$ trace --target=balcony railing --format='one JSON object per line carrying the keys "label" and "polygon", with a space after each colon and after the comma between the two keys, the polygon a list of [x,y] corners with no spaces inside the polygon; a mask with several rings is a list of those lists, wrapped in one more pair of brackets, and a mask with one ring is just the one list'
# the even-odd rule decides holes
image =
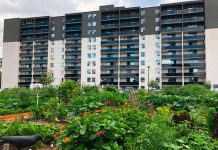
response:
{"label": "balcony railing", "polygon": [[198,26],[194,27],[185,27],[184,26],[183,31],[189,32],[190,31],[203,31],[204,29],[204,27],[202,26]]}
{"label": "balcony railing", "polygon": [[65,29],[66,33],[68,31],[80,31],[81,29],[81,27],[66,27]]}
{"label": "balcony railing", "polygon": [[184,59],[199,59],[197,58],[201,59],[205,58],[205,54],[185,54],[184,57]]}
{"label": "balcony railing", "polygon": [[118,57],[104,57],[106,58],[101,58],[101,61],[118,61]]}
{"label": "balcony railing", "polygon": [[187,49],[204,49],[205,47],[205,45],[186,45],[182,48]]}
{"label": "balcony railing", "polygon": [[165,10],[167,11],[162,11],[161,14],[162,16],[167,15],[173,15],[182,14],[182,10]]}
{"label": "balcony railing", "polygon": [[189,22],[195,22],[204,21],[204,17],[193,17],[191,18],[183,18],[183,22],[186,22],[184,23]]}
{"label": "balcony railing", "polygon": [[139,14],[128,14],[126,15],[120,15],[120,19],[128,19],[135,18],[139,18]]}
{"label": "balcony railing", "polygon": [[193,40],[204,40],[205,38],[205,36],[203,35],[191,35],[189,36],[185,36],[183,37],[184,41]]}
{"label": "balcony railing", "polygon": [[119,28],[119,24],[105,24],[107,25],[102,25],[101,27],[102,29],[115,28]]}
{"label": "balcony railing", "polygon": [[33,45],[28,45],[26,46],[20,46],[20,49],[23,50],[32,50],[33,49]]}
{"label": "balcony railing", "polygon": [[163,60],[164,58],[167,59],[182,59],[182,55],[162,55]]}
{"label": "balcony railing", "polygon": [[182,19],[165,19],[167,20],[163,20],[162,19],[161,24],[169,24],[182,23]]}
{"label": "balcony railing", "polygon": [[20,53],[21,58],[23,55],[24,57],[27,56],[32,56],[34,54],[32,53]]}
{"label": "balcony railing", "polygon": [[120,40],[120,43],[122,44],[125,43],[123,44],[130,43],[135,43],[140,41],[137,39],[132,39],[130,40]]}
{"label": "balcony railing", "polygon": [[80,62],[81,60],[81,58],[67,58],[66,57],[65,62]]}
{"label": "balcony railing", "polygon": [[34,48],[37,49],[47,49],[48,48],[48,44],[43,44],[41,45],[34,45]]}
{"label": "balcony railing", "polygon": [[182,37],[163,37],[162,40],[162,42],[175,41],[182,41]]}
{"label": "balcony railing", "polygon": [[170,67],[175,68],[173,67],[177,68],[182,67],[182,64],[162,64],[162,68],[172,68]]}
{"label": "balcony railing", "polygon": [[73,19],[71,20],[66,20],[65,23],[66,24],[81,23],[83,21],[80,19]]}
{"label": "balcony railing", "polygon": [[182,50],[182,46],[162,46],[162,50]]}
{"label": "balcony railing", "polygon": [[202,77],[206,76],[206,73],[205,72],[195,72],[191,73],[184,73],[184,76],[201,76],[199,77],[204,76]]}
{"label": "balcony railing", "polygon": [[120,57],[120,61],[126,61],[135,60],[139,60],[139,56],[130,56],[128,57]]}
{"label": "balcony railing", "polygon": [[81,38],[81,34],[74,34],[72,35],[65,35],[65,38]]}
{"label": "balcony railing", "polygon": [[47,56],[48,54],[48,52],[34,52],[34,56]]}
{"label": "balcony railing", "polygon": [[172,85],[177,86],[182,85],[182,82],[162,82],[162,85]]}
{"label": "balcony railing", "polygon": [[190,67],[201,68],[203,68],[207,65],[204,63],[186,63],[185,62],[184,67],[188,67],[186,68]]}
{"label": "balcony railing", "polygon": [[182,28],[162,28],[161,30],[163,33],[174,32],[182,32]]}
{"label": "balcony railing", "polygon": [[68,70],[80,70],[81,68],[81,66],[66,66],[65,69]]}
{"label": "balcony railing", "polygon": [[103,33],[100,35],[104,37],[109,36],[118,36],[120,34],[117,32],[109,32],[105,33]]}
{"label": "balcony railing", "polygon": [[66,50],[65,52],[66,56],[68,54],[81,54],[81,51],[79,50]]}
{"label": "balcony railing", "polygon": [[32,67],[21,67],[20,66],[19,71],[32,71]]}
{"label": "balcony railing", "polygon": [[35,58],[34,63],[47,63],[49,61],[46,59],[36,59]]}
{"label": "balcony railing", "polygon": [[76,47],[81,46],[81,43],[67,43],[66,42],[65,47]]}
{"label": "balcony railing", "polygon": [[118,20],[119,18],[118,14],[117,16],[102,16],[101,20]]}
{"label": "balcony railing", "polygon": [[193,8],[191,9],[185,9],[184,8],[183,13],[195,13],[204,12],[204,8]]}
{"label": "balcony railing", "polygon": [[20,64],[32,64],[32,60],[20,60],[20,62],[19,60]]}
{"label": "balcony railing", "polygon": [[33,70],[36,71],[47,70],[47,67],[34,67]]}
{"label": "balcony railing", "polygon": [[139,31],[122,31],[121,30],[120,35],[126,35],[139,34]]}
{"label": "balcony railing", "polygon": [[139,22],[131,22],[133,23],[129,22],[131,23],[122,23],[121,22],[120,27],[135,27],[140,25]]}
{"label": "balcony railing", "polygon": [[114,44],[118,44],[120,42],[117,40],[113,41],[102,41],[101,44],[103,45]]}
{"label": "balcony railing", "polygon": [[182,76],[182,73],[162,73],[162,76],[172,76],[170,77],[175,76]]}
{"label": "balcony railing", "polygon": [[118,49],[103,49],[102,48],[101,53],[118,53]]}
{"label": "balcony railing", "polygon": [[35,26],[48,26],[49,24],[49,22],[47,21],[43,22],[41,22],[35,23]]}
{"label": "balcony railing", "polygon": [[37,41],[47,41],[48,39],[48,37],[35,37],[34,40]]}
{"label": "balcony railing", "polygon": [[121,54],[123,52],[138,52],[139,50],[139,48],[122,48],[124,49],[120,49]]}

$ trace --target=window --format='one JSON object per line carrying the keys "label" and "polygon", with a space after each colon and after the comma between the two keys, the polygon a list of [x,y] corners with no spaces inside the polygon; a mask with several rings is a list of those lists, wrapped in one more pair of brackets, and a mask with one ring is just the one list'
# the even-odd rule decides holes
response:
{"label": "window", "polygon": [[91,50],[91,45],[88,45],[88,50]]}
{"label": "window", "polygon": [[160,65],[160,60],[156,60],[156,64],[159,65]]}
{"label": "window", "polygon": [[155,31],[160,31],[160,27],[158,26],[156,26],[155,29]]}
{"label": "window", "polygon": [[88,19],[91,19],[96,18],[96,14],[88,14]]}
{"label": "window", "polygon": [[92,71],[92,74],[96,74],[96,70],[94,68]]}
{"label": "window", "polygon": [[141,82],[145,82],[145,78],[143,76],[141,79]]}
{"label": "window", "polygon": [[155,12],[155,14],[159,14],[160,13],[160,9],[156,9]]}
{"label": "window", "polygon": [[160,48],[160,47],[159,43],[156,43],[156,48]]}
{"label": "window", "polygon": [[92,80],[92,82],[95,82],[95,77],[93,77]]}
{"label": "window", "polygon": [[155,22],[158,23],[160,20],[160,18],[155,18]]}
{"label": "window", "polygon": [[141,74],[145,74],[145,69],[141,69]]}
{"label": "window", "polygon": [[88,34],[91,35],[92,34],[96,34],[96,30],[88,30]]}
{"label": "window", "polygon": [[88,22],[88,27],[91,27],[92,26],[92,22]]}
{"label": "window", "polygon": [[55,36],[55,34],[51,34],[51,38],[54,38]]}
{"label": "window", "polygon": [[145,52],[141,52],[141,57],[145,57]]}
{"label": "window", "polygon": [[145,44],[141,44],[141,48],[145,49],[143,48],[145,48]]}
{"label": "window", "polygon": [[134,82],[136,80],[134,78],[130,78],[130,82]]}
{"label": "window", "polygon": [[135,62],[130,62],[130,65],[135,65]]}
{"label": "window", "polygon": [[145,36],[141,36],[141,40],[145,40]]}
{"label": "window", "polygon": [[65,30],[65,26],[63,26],[62,29]]}
{"label": "window", "polygon": [[144,24],[145,23],[145,19],[141,19],[141,24]]}
{"label": "window", "polygon": [[54,55],[51,55],[51,60],[54,60]]}
{"label": "window", "polygon": [[91,69],[88,69],[87,72],[87,74],[91,74]]}
{"label": "window", "polygon": [[52,45],[54,45],[54,42],[52,42]]}
{"label": "window", "polygon": [[88,22],[88,27],[96,26],[96,22]]}
{"label": "window", "polygon": [[91,78],[87,78],[87,82],[91,82]]}
{"label": "window", "polygon": [[96,58],[96,54],[94,53],[92,53],[92,58]]}
{"label": "window", "polygon": [[89,39],[88,37],[88,42],[96,42],[96,38],[94,37],[90,37]]}
{"label": "window", "polygon": [[87,63],[87,66],[91,66],[91,62],[89,60]]}
{"label": "window", "polygon": [[141,32],[144,32],[145,28],[146,27],[141,27]]}
{"label": "window", "polygon": [[156,56],[159,57],[160,55],[160,51],[156,51]]}
{"label": "window", "polygon": [[96,50],[96,45],[92,45],[92,50]]}
{"label": "window", "polygon": [[96,62],[94,60],[92,63],[92,66],[96,66]]}
{"label": "window", "polygon": [[51,63],[51,67],[54,67],[54,63]]}
{"label": "window", "polygon": [[155,73],[159,75],[160,74],[160,70],[161,69],[157,68],[155,69]]}
{"label": "window", "polygon": [[51,53],[54,53],[54,48],[51,48]]}
{"label": "window", "polygon": [[55,27],[52,27],[52,31],[55,31]]}
{"label": "window", "polygon": [[143,66],[145,65],[145,61],[143,59],[141,62],[142,67]]}
{"label": "window", "polygon": [[87,56],[87,58],[91,58],[91,53],[88,53]]}
{"label": "window", "polygon": [[141,11],[141,14],[142,16],[145,15],[145,11]]}

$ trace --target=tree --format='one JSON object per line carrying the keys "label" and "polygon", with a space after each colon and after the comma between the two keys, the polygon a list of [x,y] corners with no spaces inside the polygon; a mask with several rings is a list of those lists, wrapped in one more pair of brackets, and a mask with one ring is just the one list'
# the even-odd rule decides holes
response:
{"label": "tree", "polygon": [[44,85],[42,86],[49,86],[53,83],[55,79],[52,72],[50,71],[47,72],[47,71],[43,72],[42,73],[42,77],[40,79],[40,83]]}
{"label": "tree", "polygon": [[151,80],[148,84],[148,86],[152,88],[153,89],[154,89],[158,88],[159,84],[160,83],[154,80]]}

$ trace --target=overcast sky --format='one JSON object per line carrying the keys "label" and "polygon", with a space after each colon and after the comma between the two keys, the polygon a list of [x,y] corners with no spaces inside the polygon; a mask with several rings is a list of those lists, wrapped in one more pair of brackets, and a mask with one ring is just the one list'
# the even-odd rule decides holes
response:
{"label": "overcast sky", "polygon": [[2,57],[3,41],[3,25],[4,19],[9,18],[20,18],[24,17],[45,16],[60,16],[66,14],[64,13],[82,12],[87,11],[98,10],[99,6],[104,5],[108,5],[113,4],[116,6],[124,6],[128,7],[137,6],[145,7],[152,6],[157,6],[161,3],[175,2],[184,1],[188,1],[186,0],[0,0],[0,57]]}

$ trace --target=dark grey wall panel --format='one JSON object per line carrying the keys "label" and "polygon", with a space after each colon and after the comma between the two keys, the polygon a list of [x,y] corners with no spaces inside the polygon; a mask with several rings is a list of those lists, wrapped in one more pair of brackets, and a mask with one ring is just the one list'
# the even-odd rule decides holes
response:
{"label": "dark grey wall panel", "polygon": [[217,28],[218,28],[218,0],[205,0],[205,11],[206,25],[206,29]]}
{"label": "dark grey wall panel", "polygon": [[[91,12],[86,12],[82,14],[82,36],[83,38],[92,37],[97,37],[101,36],[101,12],[99,11],[95,11]],[[88,30],[96,30],[96,34],[92,35],[88,35]],[[96,22],[96,26],[88,27],[88,22]],[[89,19],[88,16],[88,14],[96,14],[96,18]]]}
{"label": "dark grey wall panel", "polygon": [[150,7],[152,8],[147,8],[141,9],[141,11],[145,11],[145,15],[141,16],[141,19],[145,19],[145,23],[140,25],[142,26],[140,27],[144,27],[145,29],[143,33],[140,34],[145,35],[150,35],[158,33],[155,30],[156,25],[160,25],[155,22],[156,15],[155,14],[155,10],[159,7]]}
{"label": "dark grey wall panel", "polygon": [[54,17],[51,19],[55,21],[55,22],[53,26],[55,27],[55,36],[54,40],[61,40],[64,38],[62,36],[64,32],[63,29],[64,24],[63,19],[66,17],[62,16],[58,16],[60,17]]}
{"label": "dark grey wall panel", "polygon": [[5,19],[4,22],[4,29],[3,42],[15,42],[19,41],[20,29],[20,19],[18,18],[14,18],[16,19]]}

